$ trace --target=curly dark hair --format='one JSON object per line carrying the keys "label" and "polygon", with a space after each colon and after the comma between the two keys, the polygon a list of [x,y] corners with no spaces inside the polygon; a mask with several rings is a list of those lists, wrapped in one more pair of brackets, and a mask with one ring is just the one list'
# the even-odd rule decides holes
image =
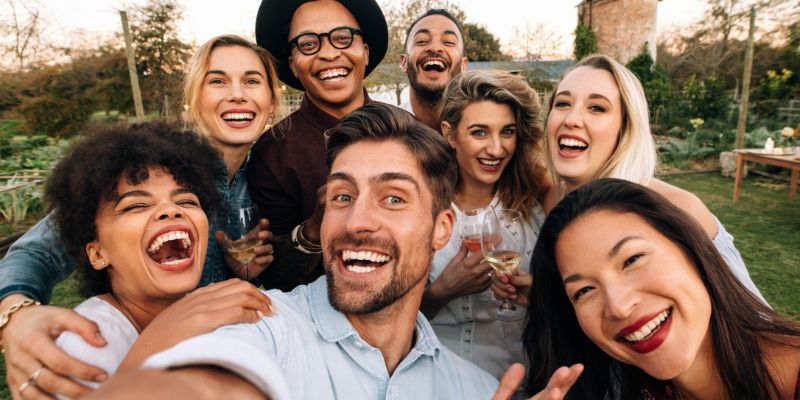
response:
{"label": "curly dark hair", "polygon": [[83,139],[75,143],[55,167],[48,181],[45,193],[55,225],[63,241],[79,264],[76,268],[81,294],[87,297],[110,292],[111,288],[107,270],[95,271],[90,264],[85,249],[86,244],[97,239],[96,215],[102,204],[113,200],[117,195],[116,191],[119,180],[123,178],[133,185],[146,181],[148,177],[148,167],[159,167],[169,173],[177,183],[190,189],[199,199],[203,209],[211,220],[220,204],[220,195],[215,184],[221,173],[217,170],[221,164],[221,156],[202,136],[190,131],[183,131],[169,124],[155,122],[132,125],[115,125],[90,134]]}

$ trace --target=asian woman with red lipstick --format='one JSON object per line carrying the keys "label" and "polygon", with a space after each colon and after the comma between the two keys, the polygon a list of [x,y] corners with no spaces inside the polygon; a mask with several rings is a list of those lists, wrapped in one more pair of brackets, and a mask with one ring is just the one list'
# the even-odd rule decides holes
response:
{"label": "asian woman with red lipstick", "polygon": [[579,399],[797,399],[800,382],[800,324],[776,313],[763,303],[735,277],[696,219],[653,190],[621,179],[600,179],[574,190],[551,211],[541,230],[533,257],[532,272],[535,277],[523,341],[529,361],[528,391],[533,393],[544,388],[551,374],[562,365],[582,363],[586,368],[566,398]]}
{"label": "asian woman with red lipstick", "polygon": [[491,269],[480,250],[468,249],[468,237],[461,228],[467,210],[483,207],[518,209],[523,217],[527,244],[519,268],[527,270],[531,254],[544,214],[540,201],[546,189],[546,175],[543,163],[543,133],[539,126],[540,109],[536,92],[520,77],[502,71],[469,71],[455,77],[445,89],[441,125],[443,133],[455,151],[459,169],[459,177],[451,207],[456,215],[456,226],[448,244],[436,253],[431,266],[430,283],[423,298],[421,309],[430,319],[439,339],[452,350],[499,378],[512,363],[521,360],[521,320],[507,322],[494,319],[489,313],[492,308],[497,309],[499,304],[490,292],[485,292],[489,286]]}

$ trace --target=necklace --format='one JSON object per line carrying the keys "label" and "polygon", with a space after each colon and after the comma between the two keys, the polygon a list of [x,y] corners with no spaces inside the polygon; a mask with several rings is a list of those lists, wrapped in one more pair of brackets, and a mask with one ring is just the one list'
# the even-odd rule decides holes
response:
{"label": "necklace", "polygon": [[141,334],[142,330],[141,328],[129,310],[112,291],[110,294],[114,299],[120,306],[124,315],[132,324],[137,332],[137,333]]}

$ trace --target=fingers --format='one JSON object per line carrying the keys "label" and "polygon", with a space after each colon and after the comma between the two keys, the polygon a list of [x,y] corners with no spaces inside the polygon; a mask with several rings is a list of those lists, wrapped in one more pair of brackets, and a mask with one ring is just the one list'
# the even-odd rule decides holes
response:
{"label": "fingers", "polygon": [[79,379],[91,381],[101,382],[108,378],[105,371],[97,367],[77,360],[64,353],[49,337],[37,336],[21,347],[21,350],[33,356],[38,360],[53,373],[65,376],[72,376]]}
{"label": "fingers", "polygon": [[524,378],[525,369],[521,364],[515,363],[505,373],[500,381],[497,389],[491,400],[510,400]]}
{"label": "fingers", "polygon": [[216,231],[214,235],[218,243],[222,248],[226,248],[230,246],[231,241],[227,235],[222,231]]}
{"label": "fingers", "polygon": [[251,309],[255,311],[260,311],[266,315],[273,315],[272,303],[268,296],[253,285],[248,282],[237,279],[230,279],[219,283],[195,290],[196,293],[189,300],[186,306],[190,308],[190,312],[205,312],[218,309],[224,307],[232,307],[238,305]]}
{"label": "fingers", "polygon": [[583,364],[575,364],[568,368],[564,366],[556,370],[551,377],[545,389],[541,392],[532,398],[532,400],[562,400],[569,390],[578,379],[584,368]]}
{"label": "fingers", "polygon": [[[32,378],[35,371],[44,366],[33,383],[23,391],[21,398],[49,398],[48,393],[60,394],[71,398],[75,398],[90,391],[87,387],[81,385],[61,374],[54,372],[51,368],[58,368],[62,371],[71,368],[67,361],[63,361],[68,364],[61,364],[62,361],[53,362],[53,357],[48,357],[38,360],[26,352],[17,351],[7,359],[9,388],[13,391]],[[100,371],[100,376],[75,369],[68,371],[72,376],[82,375],[79,379],[103,381],[108,376],[98,368],[75,361],[86,366],[91,370]],[[72,360],[55,346],[51,346],[65,359]]]}
{"label": "fingers", "polygon": [[[63,310],[66,312],[59,314],[58,325],[59,334],[63,331],[68,331],[73,332],[79,335],[89,344],[96,347],[104,347],[107,343],[101,335],[97,324],[85,318],[70,310]],[[58,335],[51,335],[52,337],[56,337]]]}

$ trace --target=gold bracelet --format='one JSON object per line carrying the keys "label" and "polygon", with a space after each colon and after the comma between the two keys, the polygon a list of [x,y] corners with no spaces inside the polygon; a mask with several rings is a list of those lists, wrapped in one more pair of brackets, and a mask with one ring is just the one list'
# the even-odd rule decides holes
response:
{"label": "gold bracelet", "polygon": [[[10,320],[10,316],[24,307],[34,305],[41,305],[40,301],[36,301],[31,299],[26,299],[12,305],[9,309],[4,312],[0,314],[0,339],[2,338],[2,334],[3,330]],[[5,353],[5,350],[2,345],[2,340],[0,340],[0,353]]]}

